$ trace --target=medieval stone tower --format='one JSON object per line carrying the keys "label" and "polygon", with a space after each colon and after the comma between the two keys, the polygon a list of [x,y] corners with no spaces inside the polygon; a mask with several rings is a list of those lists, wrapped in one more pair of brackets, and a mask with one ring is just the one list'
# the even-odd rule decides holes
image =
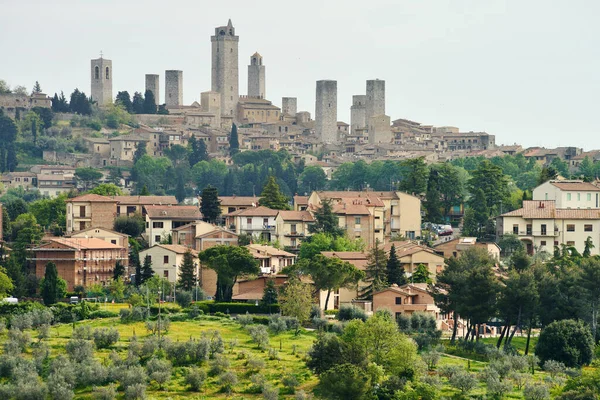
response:
{"label": "medieval stone tower", "polygon": [[112,94],[112,86],[113,78],[112,61],[101,57],[100,58],[91,60],[91,96],[94,101],[96,101],[99,106],[103,106],[112,103],[113,99]]}
{"label": "medieval stone tower", "polygon": [[374,79],[376,80],[367,80],[366,85],[366,121],[368,125],[368,121],[369,123],[369,118],[380,115],[385,115],[385,80]]}
{"label": "medieval stone tower", "polygon": [[265,98],[265,68],[262,57],[257,51],[251,56],[250,63],[248,67],[248,96],[250,97]]}
{"label": "medieval stone tower", "polygon": [[357,130],[361,130],[366,128],[366,95],[352,95],[351,118],[351,134],[355,134]]}
{"label": "medieval stone tower", "polygon": [[282,100],[282,114],[286,114],[290,116],[295,116],[297,112],[297,98],[295,97],[283,97]]}
{"label": "medieval stone tower", "polygon": [[155,99],[155,102],[157,106],[160,104],[160,100],[159,79],[159,75],[155,74],[146,74],[145,77],[145,89],[146,91],[150,90],[153,94]]}
{"label": "medieval stone tower", "polygon": [[239,82],[238,49],[239,37],[235,35],[235,29],[229,19],[227,26],[223,26],[215,28],[215,35],[211,36],[212,48],[212,79],[211,90],[221,94],[221,111],[223,115],[228,115],[235,117],[236,113],[236,109],[239,97]]}
{"label": "medieval stone tower", "polygon": [[315,132],[318,138],[323,142],[333,143],[337,141],[337,81],[329,80],[321,80],[316,82]]}
{"label": "medieval stone tower", "polygon": [[165,100],[166,106],[179,106],[183,105],[183,72],[179,70],[166,70],[165,73]]}

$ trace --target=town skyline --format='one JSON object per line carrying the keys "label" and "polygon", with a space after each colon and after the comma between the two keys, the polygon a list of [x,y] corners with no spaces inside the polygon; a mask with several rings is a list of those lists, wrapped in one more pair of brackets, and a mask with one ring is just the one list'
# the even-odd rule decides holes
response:
{"label": "town skyline", "polygon": [[[484,131],[496,135],[498,143],[549,147],[570,145],[589,149],[599,147],[591,119],[596,102],[593,96],[600,84],[596,78],[587,81],[598,62],[586,49],[592,45],[593,27],[571,26],[570,11],[556,7],[537,10],[549,23],[535,33],[524,25],[527,14],[536,10],[534,6],[516,8],[515,3],[475,6],[467,2],[447,10],[439,2],[428,20],[424,14],[433,11],[425,6],[402,4],[406,20],[395,20],[392,4],[389,13],[376,13],[384,6],[375,1],[372,12],[355,7],[340,8],[331,1],[318,13],[311,14],[308,5],[285,23],[243,7],[214,7],[203,15],[201,23],[191,21],[193,12],[180,13],[177,20],[160,21],[160,29],[149,31],[143,21],[158,23],[160,10],[151,6],[139,10],[139,3],[129,2],[115,9],[108,1],[101,10],[77,4],[71,8],[76,18],[74,29],[85,29],[88,34],[43,48],[28,35],[13,43],[7,41],[6,54],[10,57],[30,59],[25,63],[6,63],[0,66],[0,76],[13,86],[24,85],[29,89],[37,79],[48,95],[64,90],[67,95],[76,87],[90,95],[88,62],[102,53],[114,63],[114,95],[121,90],[144,92],[144,74],[159,73],[162,81],[166,69],[182,69],[184,76],[184,105],[200,100],[200,92],[210,90],[210,38],[215,26],[224,25],[230,17],[239,35],[240,94],[246,94],[247,68],[252,54],[257,51],[263,56],[266,69],[267,98],[280,107],[282,97],[298,97],[298,109],[315,113],[315,84],[318,79],[338,80],[338,119],[349,123],[352,94],[363,93],[365,79],[386,79],[387,112],[393,119],[404,118],[427,124],[457,126],[462,131]],[[37,14],[31,16],[31,32],[43,31],[42,16],[54,17],[53,30],[64,33],[67,14],[54,14],[41,3]],[[0,28],[5,37],[14,26],[12,21]],[[125,26],[135,12],[139,12],[139,21]],[[111,14],[115,11],[109,30],[103,18]],[[31,60],[29,53],[46,61],[41,65]],[[407,62],[396,51],[420,62]],[[340,20],[352,20],[357,24],[334,24]],[[561,19],[562,25],[549,26],[554,19]],[[21,4],[10,7],[18,15]],[[576,42],[568,42],[569,35],[578,38]],[[500,28],[508,26],[512,30],[502,33]],[[306,26],[314,27],[313,32],[306,32]],[[554,63],[548,62],[553,53]]]}

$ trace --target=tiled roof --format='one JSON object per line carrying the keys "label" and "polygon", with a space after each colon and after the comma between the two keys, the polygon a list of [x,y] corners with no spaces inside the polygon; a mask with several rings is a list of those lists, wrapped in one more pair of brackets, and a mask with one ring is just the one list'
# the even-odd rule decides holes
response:
{"label": "tiled roof", "polygon": [[314,221],[314,219],[311,213],[307,211],[285,211],[281,210],[283,211],[279,211],[279,215],[281,216],[283,220],[288,221],[301,221],[310,222]]}
{"label": "tiled roof", "polygon": [[196,250],[189,248],[188,247],[176,244],[158,244],[154,246],[157,246],[166,249],[178,254],[184,254],[188,252],[188,251],[192,253],[192,255],[196,256],[199,254]]}
{"label": "tiled roof", "polygon": [[360,204],[353,204],[342,203],[336,204],[332,207],[334,213],[338,214],[355,215],[368,215],[370,214],[368,209],[366,205]]}
{"label": "tiled roof", "polygon": [[232,213],[225,215],[234,216],[267,216],[267,217],[271,216],[276,217],[279,211],[280,210],[275,210],[262,206],[253,207],[241,210],[238,210]]}
{"label": "tiled roof", "polygon": [[222,206],[250,206],[254,206],[258,205],[259,198],[250,196],[218,196]]}
{"label": "tiled roof", "polygon": [[98,227],[92,227],[84,230],[82,230],[71,233],[71,236],[74,237],[77,235],[85,234],[87,232],[92,231],[97,229],[100,230],[105,231],[111,234],[124,237],[129,237],[129,235],[124,233],[122,233],[112,230],[106,228]]}
{"label": "tiled roof", "polygon": [[244,247],[249,249],[251,253],[257,253],[260,255],[273,256],[292,257],[296,257],[296,255],[276,248],[272,246],[266,245],[255,244],[251,244]]}
{"label": "tiled roof", "polygon": [[321,199],[342,199],[348,202],[360,203],[369,206],[383,207],[384,204],[376,193],[377,192],[351,191],[319,191],[318,194]]}
{"label": "tiled roof", "polygon": [[116,203],[117,201],[109,197],[95,194],[83,194],[85,195],[77,196],[66,201],[69,202],[99,202]]}
{"label": "tiled roof", "polygon": [[534,200],[523,201],[523,208],[512,211],[501,215],[501,217],[521,217],[527,219],[600,219],[600,209],[557,209],[555,206],[555,202],[550,200],[539,201]]}
{"label": "tiled roof", "polygon": [[174,219],[193,220],[197,220],[201,219],[201,214],[199,208],[196,206],[171,206],[167,205],[165,206],[145,206],[146,211],[149,218],[162,219]]}
{"label": "tiled roof", "polygon": [[115,141],[149,141],[149,139],[142,136],[143,135],[137,134],[130,134],[128,135],[124,135],[108,139],[110,141],[108,142]]}
{"label": "tiled roof", "polygon": [[552,181],[551,184],[561,190],[566,191],[600,191],[600,188],[588,182],[578,181]]}
{"label": "tiled roof", "polygon": [[35,249],[43,249],[47,246],[53,242],[65,245],[72,248],[77,250],[88,249],[124,249],[123,247],[110,243],[98,238],[53,238],[48,240],[50,243],[43,244]]}
{"label": "tiled roof", "polygon": [[301,196],[295,195],[297,196],[293,196],[293,200],[294,204],[299,205],[306,205],[308,204],[309,196]]}
{"label": "tiled roof", "polygon": [[147,205],[167,205],[169,204],[174,205],[179,204],[174,196],[112,196],[112,198],[121,204]]}

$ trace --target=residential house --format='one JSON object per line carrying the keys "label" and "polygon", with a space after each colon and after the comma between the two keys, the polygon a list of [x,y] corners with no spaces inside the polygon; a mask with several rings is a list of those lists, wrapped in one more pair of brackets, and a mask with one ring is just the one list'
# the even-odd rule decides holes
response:
{"label": "residential house", "polygon": [[397,319],[401,315],[410,315],[416,312],[420,312],[430,314],[434,316],[438,324],[438,328],[442,328],[442,322],[447,318],[436,305],[433,298],[427,289],[427,284],[423,283],[419,283],[413,284],[409,283],[401,286],[394,285],[373,294],[373,311],[384,309],[390,310]]}
{"label": "residential house", "polygon": [[189,206],[174,206],[168,205],[160,206],[154,205],[144,207],[146,211],[146,236],[150,247],[154,246],[171,235],[173,229],[201,220],[201,214],[199,208],[193,205]]}
{"label": "residential house", "polygon": [[246,246],[254,258],[258,260],[260,265],[261,274],[279,274],[283,268],[295,264],[296,259],[296,255],[276,248],[268,245],[255,244],[251,244]]}
{"label": "residential house", "polygon": [[[565,245],[575,247],[580,253],[584,252],[586,240],[590,238],[594,246],[590,250],[592,255],[599,255],[600,231],[600,208],[558,208],[555,200],[529,200],[523,202],[522,208],[500,215],[497,219],[496,227],[498,237],[505,235],[516,235],[525,245],[529,254],[541,251],[552,253],[555,246]],[[572,202],[576,204],[571,195]]]}
{"label": "residential house", "polygon": [[4,185],[4,189],[15,188],[22,188],[25,190],[29,190],[35,188],[37,185],[36,181],[37,175],[31,172],[8,172],[2,175],[1,180]]}
{"label": "residential house", "polygon": [[216,226],[202,221],[198,221],[173,229],[172,234],[172,239],[173,243],[183,245],[194,249],[198,251],[202,251],[214,246],[221,245],[238,245],[238,236],[236,233],[219,226]]}
{"label": "residential house", "polygon": [[44,278],[46,265],[50,262],[54,263],[57,267],[59,277],[67,281],[67,291],[73,291],[75,286],[82,286],[87,287],[94,284],[108,285],[112,281],[114,269],[117,260],[127,266],[128,261],[127,249],[98,238],[52,238],[44,243],[32,249],[34,256],[30,259],[35,262],[36,277]]}
{"label": "residential house", "polygon": [[308,208],[309,203],[308,205],[309,196],[303,196],[295,195],[294,197],[293,195],[293,200],[294,210],[297,211],[306,211]]}
{"label": "residential house", "polygon": [[276,224],[275,219],[280,211],[262,206],[253,208],[241,209],[225,215],[226,221],[226,226],[233,230],[238,234],[248,234],[254,237],[257,236],[269,242],[273,240],[276,236]]}
{"label": "residential house", "polygon": [[79,231],[84,231],[91,228],[96,228],[113,229],[117,201],[110,197],[93,194],[86,194],[66,200],[66,230],[67,234]]}
{"label": "residential house", "polygon": [[129,240],[129,235],[104,228],[100,227],[93,227],[87,229],[78,231],[67,236],[68,237],[77,239],[84,238],[97,238],[105,241],[128,249],[129,245],[128,238]]}
{"label": "residential house", "polygon": [[234,301],[259,302],[262,300],[267,281],[274,280],[275,286],[277,288],[284,286],[288,279],[288,275],[264,275],[258,277],[255,279],[240,279],[234,286],[232,300]]}
{"label": "residential house", "polygon": [[154,206],[177,205],[178,202],[174,196],[141,196],[112,196],[113,199],[117,201],[116,216],[131,216],[138,213],[144,217],[146,216],[145,206]]}
{"label": "residential house", "polygon": [[385,229],[385,233],[386,237],[401,236],[411,240],[421,236],[421,226],[422,222],[421,213],[421,200],[417,197],[404,192],[396,191],[390,192],[375,192],[384,204],[385,211],[384,215]]}
{"label": "residential house", "polygon": [[259,198],[254,196],[237,196],[219,196],[221,211],[222,215],[228,214],[236,211],[245,209],[249,208],[253,208],[258,206]]}
{"label": "residential house", "polygon": [[77,189],[73,177],[68,177],[63,175],[53,174],[47,175],[37,174],[37,181],[38,189],[42,195],[50,197],[55,197],[62,193],[67,193],[71,191]]}
{"label": "residential house", "polygon": [[143,261],[149,255],[152,265],[152,269],[156,275],[167,280],[172,283],[176,283],[178,281],[181,271],[181,266],[183,262],[185,253],[190,252],[193,256],[195,271],[195,275],[198,276],[200,263],[198,257],[198,252],[187,247],[175,244],[156,244],[151,247],[140,252],[140,260]]}
{"label": "residential house", "polygon": [[309,228],[308,230],[310,224],[314,223],[314,219],[311,213],[307,211],[279,211],[275,219],[276,231],[276,238],[283,247],[290,250],[299,250],[300,242],[306,237],[310,235]]}
{"label": "residential house", "polygon": [[580,180],[550,180],[536,187],[533,191],[533,200],[555,200],[555,208],[566,209],[596,209],[600,208],[600,188],[588,182],[584,182]]}
{"label": "residential house", "polygon": [[145,143],[147,147],[147,154],[153,154],[153,147],[148,148],[149,139],[139,134],[131,134],[114,137],[108,139],[110,144],[110,161],[111,165],[121,165],[121,162],[126,161],[133,163],[134,155],[137,148],[140,143]]}
{"label": "residential house", "polygon": [[474,237],[460,237],[444,242],[442,242],[434,246],[434,251],[446,259],[452,257],[458,258],[463,251],[472,248],[483,248],[493,257],[499,261],[501,248],[495,242],[480,242]]}

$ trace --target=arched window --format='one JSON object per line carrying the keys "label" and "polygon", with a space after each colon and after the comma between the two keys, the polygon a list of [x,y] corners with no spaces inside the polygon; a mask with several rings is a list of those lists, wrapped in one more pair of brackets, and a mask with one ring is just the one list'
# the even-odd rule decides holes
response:
{"label": "arched window", "polygon": [[97,66],[95,66],[95,79],[99,79],[99,67]]}
{"label": "arched window", "polygon": [[106,79],[109,80],[110,78],[109,71],[109,67],[106,67]]}

